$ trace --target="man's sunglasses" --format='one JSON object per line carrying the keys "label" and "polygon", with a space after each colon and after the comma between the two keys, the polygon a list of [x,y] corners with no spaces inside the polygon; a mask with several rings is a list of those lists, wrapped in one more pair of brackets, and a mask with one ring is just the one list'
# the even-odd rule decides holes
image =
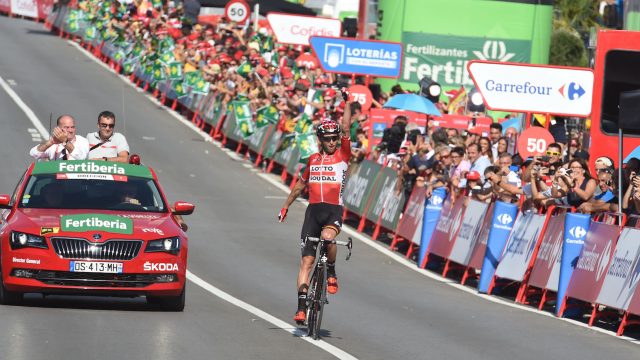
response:
{"label": "man's sunglasses", "polygon": [[115,124],[107,124],[101,123],[99,124],[101,128],[114,128],[115,126]]}
{"label": "man's sunglasses", "polygon": [[547,150],[546,155],[551,156],[558,156],[562,154],[559,152],[548,151]]}
{"label": "man's sunglasses", "polygon": [[321,137],[321,140],[325,142],[331,142],[335,141],[336,142],[338,141],[338,137],[332,136],[328,137]]}

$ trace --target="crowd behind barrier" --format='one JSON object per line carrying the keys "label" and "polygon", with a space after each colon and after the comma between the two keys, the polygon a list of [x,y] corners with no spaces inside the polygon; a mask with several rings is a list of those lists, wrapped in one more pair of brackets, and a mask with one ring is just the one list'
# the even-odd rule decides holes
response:
{"label": "crowd behind barrier", "polygon": [[[425,137],[404,119],[397,119],[383,134],[383,145],[367,153],[367,146],[359,143],[366,155],[356,159],[350,168],[344,192],[345,217],[356,225],[358,231],[370,233],[373,240],[390,241],[392,250],[401,251],[419,267],[441,272],[444,276],[459,277],[461,283],[477,287],[480,292],[514,297],[515,302],[534,305],[544,311],[555,311],[558,316],[591,311],[589,325],[593,325],[605,307],[616,311],[619,335],[640,316],[640,246],[636,212],[640,182],[635,176],[639,163],[628,165],[623,214],[616,206],[613,162],[597,159],[598,179],[590,178],[584,159],[589,157],[576,134],[566,139],[566,146],[551,144],[545,158],[519,159],[512,144],[517,133],[492,125],[491,139],[471,133],[464,135],[456,129],[431,129]],[[309,154],[318,150],[311,132],[318,111],[330,109],[322,104],[307,112],[309,104],[323,96],[334,97],[323,88],[304,87],[305,97],[295,92],[304,88],[290,82],[293,92],[277,98],[264,93],[252,97],[226,92],[223,85],[214,90],[213,86],[228,78],[217,76],[205,88],[192,81],[170,80],[171,63],[150,72],[144,63],[129,67],[135,43],[124,41],[117,43],[91,35],[85,22],[70,26],[69,16],[78,17],[77,10],[63,5],[50,14],[48,22],[62,36],[75,38],[98,57],[173,108],[177,108],[194,123],[268,172],[280,173],[284,183],[294,185]],[[281,76],[284,82],[289,75],[280,64],[262,72],[264,76]],[[296,79],[315,80],[307,68]],[[242,86],[248,81],[237,79],[234,87]],[[354,125],[356,136],[365,131]]]}

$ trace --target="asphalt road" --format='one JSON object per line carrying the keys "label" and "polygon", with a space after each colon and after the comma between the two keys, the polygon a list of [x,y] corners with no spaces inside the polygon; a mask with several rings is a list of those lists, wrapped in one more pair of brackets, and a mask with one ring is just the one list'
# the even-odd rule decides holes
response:
{"label": "asphalt road", "polygon": [[[143,162],[155,168],[170,201],[182,200],[196,203],[196,212],[188,218],[190,241],[189,271],[210,284],[294,326],[291,320],[296,304],[295,276],[299,259],[298,237],[305,205],[295,204],[285,224],[276,224],[275,217],[286,195],[200,136],[65,41],[47,33],[41,24],[0,16],[0,75],[48,127],[49,114],[70,113],[76,117],[79,135],[95,130],[99,111],[109,109],[118,115],[116,131],[124,132],[134,152],[142,155]],[[640,358],[640,346],[571,324],[488,301],[411,271],[379,252],[357,241],[351,262],[339,261],[337,268],[341,284],[340,293],[330,298],[323,321],[324,341],[360,359],[603,359]],[[25,306],[0,306],[0,359],[239,359],[334,358],[331,354],[214,295],[194,283],[188,283],[185,313],[152,312],[143,299],[122,299],[28,295]],[[10,193],[29,162],[28,149],[36,144],[28,129],[35,127],[4,91],[0,91],[0,193]]]}

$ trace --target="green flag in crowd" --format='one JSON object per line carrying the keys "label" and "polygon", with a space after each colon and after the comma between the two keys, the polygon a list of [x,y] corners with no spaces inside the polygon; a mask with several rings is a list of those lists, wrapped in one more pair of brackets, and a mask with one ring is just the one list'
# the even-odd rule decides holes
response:
{"label": "green flag in crowd", "polygon": [[235,118],[237,126],[240,130],[244,138],[251,136],[255,132],[255,127],[253,123],[253,118],[250,106],[248,101],[233,101],[233,106]]}
{"label": "green flag in crowd", "polygon": [[251,72],[253,69],[252,65],[248,62],[243,62],[245,63],[240,64],[237,70],[237,73],[241,76],[246,78]]}
{"label": "green flag in crowd", "polygon": [[162,8],[163,4],[163,1],[161,0],[152,0],[152,6],[157,9]]}
{"label": "green flag in crowd", "polygon": [[174,49],[174,43],[173,39],[169,37],[166,37],[160,41],[158,45],[159,47],[159,51],[162,53],[169,51],[173,51]]}
{"label": "green flag in crowd", "polygon": [[172,80],[178,80],[182,81],[183,77],[183,72],[182,74],[183,66],[181,62],[171,62],[168,67],[169,69],[169,79]]}
{"label": "green flag in crowd", "polygon": [[174,54],[172,50],[170,50],[163,52],[160,56],[160,60],[165,66],[169,66],[169,64],[175,61],[175,59]]}
{"label": "green flag in crowd", "polygon": [[257,124],[258,128],[265,126],[269,124],[274,124],[278,123],[279,119],[279,113],[276,107],[272,105],[268,105],[258,109],[256,113],[257,117]]}
{"label": "green flag in crowd", "polygon": [[306,162],[311,155],[318,152],[319,150],[315,134],[311,133],[301,135],[297,135],[296,138],[297,145],[299,149],[300,155],[300,162]]}
{"label": "green flag in crowd", "polygon": [[181,98],[188,95],[188,94],[184,86],[182,81],[174,81],[173,83],[172,81],[172,86],[178,98]]}
{"label": "green flag in crowd", "polygon": [[193,87],[192,90],[194,93],[204,95],[208,95],[210,88],[210,83],[201,78],[200,78]]}
{"label": "green flag in crowd", "polygon": [[139,42],[136,42],[134,46],[133,47],[131,52],[133,56],[138,57],[142,54],[144,50],[144,46]]}
{"label": "green flag in crowd", "polygon": [[284,150],[295,144],[295,133],[289,133],[291,134],[286,134],[282,137],[278,146],[275,152],[279,152]]}
{"label": "green flag in crowd", "polygon": [[154,67],[152,63],[149,63],[144,66],[144,75],[148,76],[153,74]]}
{"label": "green flag in crowd", "polygon": [[153,67],[153,77],[154,81],[159,81],[166,80],[166,74],[164,70],[164,68],[162,64],[155,64]]}
{"label": "green flag in crowd", "polygon": [[134,72],[136,67],[137,63],[136,59],[135,59],[130,58],[123,62],[123,72],[126,74],[130,74]]}
{"label": "green flag in crowd", "polygon": [[308,115],[304,113],[303,113],[296,123],[294,130],[294,133],[299,134],[306,134],[311,132],[313,127],[312,121]]}
{"label": "green flag in crowd", "polygon": [[68,30],[73,33],[78,32],[80,27],[80,21],[78,20],[73,20],[69,22],[68,23]]}
{"label": "green flag in crowd", "polygon": [[96,26],[92,25],[90,25],[85,29],[84,36],[86,40],[92,41],[96,38],[97,34],[97,31]]}
{"label": "green flag in crowd", "polygon": [[114,54],[113,58],[114,60],[115,61],[119,63],[124,59],[126,55],[124,50],[120,49]]}
{"label": "green flag in crowd", "polygon": [[201,79],[202,79],[202,77],[199,71],[194,71],[186,73],[184,79],[187,86],[191,87],[195,87],[197,82]]}
{"label": "green flag in crowd", "polygon": [[274,42],[272,37],[271,36],[267,36],[262,42],[261,51],[263,53],[272,51],[274,48]]}

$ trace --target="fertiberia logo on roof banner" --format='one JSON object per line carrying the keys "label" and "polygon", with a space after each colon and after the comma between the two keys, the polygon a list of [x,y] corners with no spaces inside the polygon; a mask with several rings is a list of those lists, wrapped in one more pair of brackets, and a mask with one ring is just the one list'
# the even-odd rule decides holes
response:
{"label": "fertiberia logo on roof banner", "polygon": [[443,86],[458,87],[463,84],[473,86],[473,82],[467,70],[467,63],[472,60],[484,60],[506,62],[520,62],[527,63],[531,61],[531,41],[493,38],[457,36],[414,32],[403,32],[402,39],[405,48],[402,74],[401,79],[408,82],[417,83],[426,75]]}

